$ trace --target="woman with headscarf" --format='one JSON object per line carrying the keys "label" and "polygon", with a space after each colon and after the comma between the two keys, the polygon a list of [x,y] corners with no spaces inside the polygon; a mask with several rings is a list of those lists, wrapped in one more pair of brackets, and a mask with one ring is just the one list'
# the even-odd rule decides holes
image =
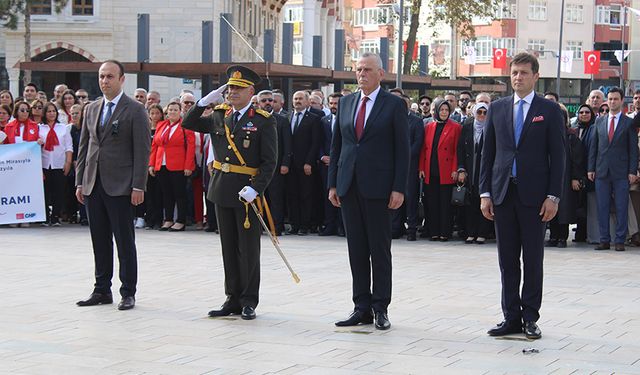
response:
{"label": "woman with headscarf", "polygon": [[[599,233],[596,206],[595,188],[594,183],[584,178],[583,187],[578,193],[577,216],[577,227],[575,235],[574,242],[583,242],[587,241],[589,236],[589,242],[599,242]],[[577,110],[576,127],[576,135],[581,142],[585,153],[585,160],[588,160],[589,147],[594,129],[596,114],[590,106],[586,104],[581,104]],[[587,203],[590,197],[593,201],[593,205]]]}
{"label": "woman with headscarf", "polygon": [[581,189],[583,184],[586,179],[586,153],[575,129],[570,128],[568,111],[564,105],[559,104],[564,116],[566,132],[566,165],[559,206],[557,214],[549,224],[550,230],[550,237],[545,246],[552,247],[565,248],[567,245],[567,239],[569,232],[569,224],[576,222],[577,217],[576,213],[578,204],[578,193]]}
{"label": "woman with headscarf", "polygon": [[480,102],[473,106],[470,112],[473,116],[472,121],[463,126],[457,150],[458,156],[458,184],[465,184],[470,193],[470,204],[464,207],[465,213],[467,237],[464,243],[473,243],[484,244],[492,229],[492,223],[483,216],[480,210],[479,181],[480,160],[483,142],[483,133],[486,122],[488,109],[488,104]]}
{"label": "woman with headscarf", "polygon": [[461,131],[461,125],[449,118],[452,112],[448,102],[443,99],[437,99],[435,105],[434,120],[425,126],[425,139],[423,144],[419,163],[420,177],[426,185],[427,213],[427,222],[432,241],[447,241],[451,234],[452,220],[451,193],[458,176],[457,170],[458,164],[456,151]]}

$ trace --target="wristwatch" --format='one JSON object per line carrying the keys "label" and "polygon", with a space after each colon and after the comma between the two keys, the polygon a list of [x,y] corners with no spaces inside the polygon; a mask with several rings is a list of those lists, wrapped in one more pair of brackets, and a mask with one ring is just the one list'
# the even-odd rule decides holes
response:
{"label": "wristwatch", "polygon": [[547,195],[547,198],[550,199],[553,203],[558,204],[560,200],[560,198],[552,195]]}

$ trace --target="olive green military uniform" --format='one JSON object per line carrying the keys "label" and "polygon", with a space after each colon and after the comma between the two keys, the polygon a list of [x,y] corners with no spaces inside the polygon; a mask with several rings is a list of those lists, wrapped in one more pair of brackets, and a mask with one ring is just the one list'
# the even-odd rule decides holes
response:
{"label": "olive green military uniform", "polygon": [[[210,134],[217,167],[208,188],[207,198],[215,204],[221,242],[225,276],[226,307],[238,309],[248,306],[255,308],[258,303],[258,296],[260,280],[260,247],[261,225],[253,210],[238,199],[238,192],[245,186],[250,186],[260,194],[256,200],[261,198],[271,179],[275,170],[277,158],[277,139],[276,120],[268,113],[251,105],[234,125],[234,110],[230,105],[223,104],[216,107],[213,113],[207,117],[201,117],[206,107],[194,106],[183,119],[182,126],[187,129]],[[245,168],[258,170],[255,176],[234,172],[242,164],[229,144],[225,126],[229,130],[229,135],[246,164]],[[248,218],[249,228],[245,228],[245,222]]]}

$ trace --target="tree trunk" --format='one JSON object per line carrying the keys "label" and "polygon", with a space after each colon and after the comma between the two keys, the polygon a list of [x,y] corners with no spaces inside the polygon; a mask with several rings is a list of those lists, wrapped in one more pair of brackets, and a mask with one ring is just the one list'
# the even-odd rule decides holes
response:
{"label": "tree trunk", "polygon": [[[30,62],[31,60],[30,52],[31,48],[31,25],[30,20],[31,10],[31,6],[29,1],[25,1],[24,22],[25,26],[24,47],[24,62]],[[26,84],[30,83],[32,78],[30,70],[24,70],[23,83],[26,87]]]}
{"label": "tree trunk", "polygon": [[457,79],[457,72],[458,54],[457,31],[457,26],[451,23],[451,51],[450,55],[451,59],[450,70],[450,79],[453,80]]}
{"label": "tree trunk", "polygon": [[412,11],[409,31],[407,41],[407,48],[404,57],[403,74],[410,74],[413,61],[413,57],[416,38],[417,32],[418,31],[420,10],[422,1],[420,0],[412,0],[412,5],[411,9]]}

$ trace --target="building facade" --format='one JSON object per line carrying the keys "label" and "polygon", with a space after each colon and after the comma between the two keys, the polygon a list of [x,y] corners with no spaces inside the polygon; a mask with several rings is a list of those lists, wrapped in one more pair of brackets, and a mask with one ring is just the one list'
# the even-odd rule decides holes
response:
{"label": "building facade", "polygon": [[[71,0],[58,15],[49,0],[37,2],[31,18],[31,59],[35,61],[100,61],[115,59],[125,62],[137,62],[137,28],[139,14],[150,14],[149,62],[201,62],[202,50],[202,21],[213,21],[213,62],[218,62],[222,14],[230,14],[230,22],[235,30],[232,39],[232,61],[243,62],[256,62],[261,60],[246,44],[262,54],[263,48],[263,32],[268,29],[274,30],[276,43],[274,54],[278,60],[281,55],[282,7],[287,0],[194,0],[187,2],[176,2],[149,0],[128,1],[124,0]],[[17,30],[4,29],[6,67],[8,72],[10,89],[16,95],[21,94],[19,63],[23,60],[24,48],[24,24],[20,21]],[[72,88],[86,88],[95,96],[98,92],[96,74],[63,73],[49,74],[34,74],[33,79],[38,86],[48,90],[49,96],[55,83],[66,82]],[[165,103],[182,89],[189,89],[199,92],[200,82],[175,78],[151,76],[148,89],[159,91]],[[128,75],[125,91],[130,94],[136,87],[136,76]]]}

